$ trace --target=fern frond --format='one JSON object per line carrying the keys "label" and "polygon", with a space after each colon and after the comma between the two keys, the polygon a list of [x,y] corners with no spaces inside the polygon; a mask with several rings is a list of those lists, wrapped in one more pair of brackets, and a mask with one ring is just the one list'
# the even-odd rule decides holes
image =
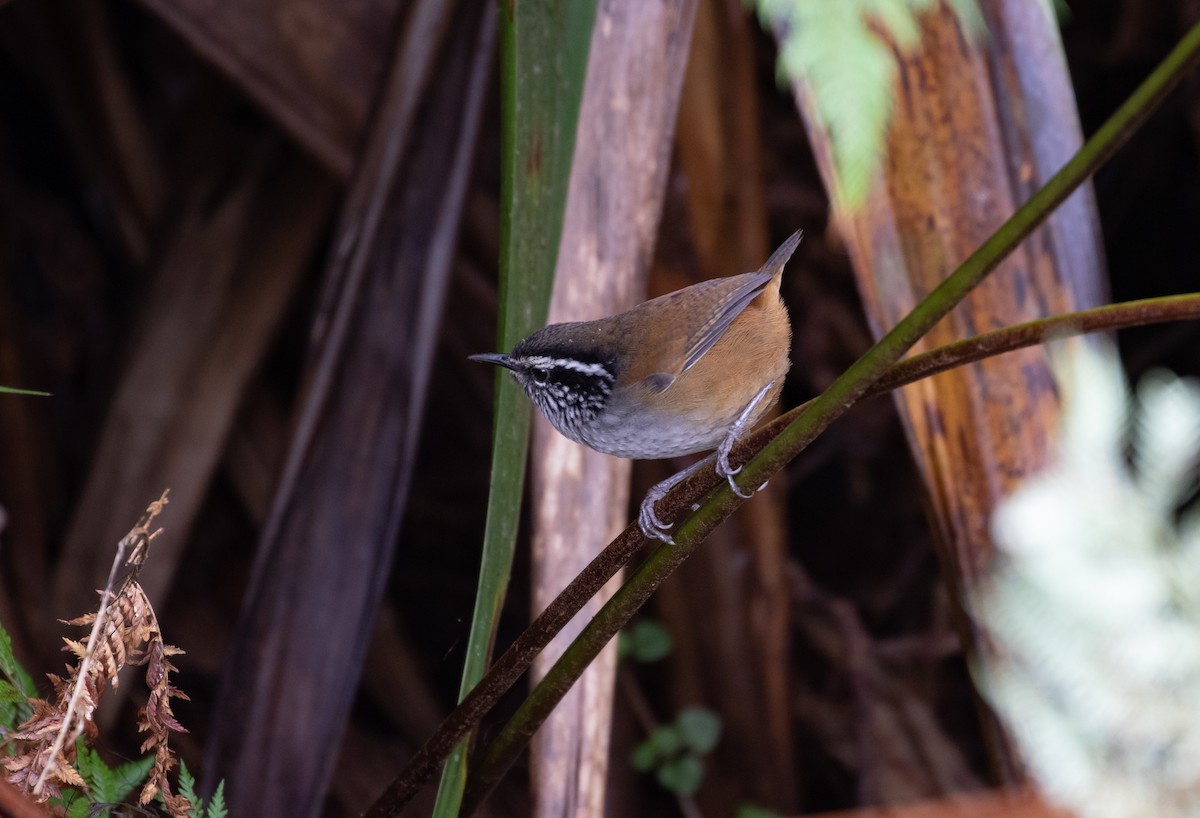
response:
{"label": "fern frond", "polygon": [[[894,97],[897,72],[894,47],[906,52],[918,46],[920,33],[918,15],[934,5],[937,0],[756,0],[761,21],[780,35],[780,69],[793,82],[802,84],[812,101],[813,112],[831,138],[835,181],[831,195],[841,207],[854,208],[863,202],[881,158]],[[982,20],[974,0],[952,0],[950,6],[967,32],[982,31]]]}
{"label": "fern frond", "polygon": [[[1178,507],[1194,494],[1200,447],[1200,385],[1161,372],[1145,379],[1131,402],[1115,353],[1100,354],[1083,345],[1071,358],[1058,360],[1064,407],[1056,461],[1003,502],[992,520],[995,538],[1002,551],[993,574],[972,593],[974,612],[995,646],[976,668],[980,687],[1009,726],[1042,790],[1083,818],[1132,818],[1143,815],[1176,818],[1200,814],[1200,557],[1200,523],[1194,510],[1176,522]],[[1132,447],[1132,467],[1125,454]]]}

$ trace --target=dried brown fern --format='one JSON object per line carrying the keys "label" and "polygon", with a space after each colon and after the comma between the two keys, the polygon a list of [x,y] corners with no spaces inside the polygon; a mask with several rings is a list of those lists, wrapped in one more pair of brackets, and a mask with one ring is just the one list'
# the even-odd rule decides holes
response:
{"label": "dried brown fern", "polygon": [[[160,792],[171,816],[190,816],[193,807],[185,796],[172,794],[167,776],[177,760],[167,741],[171,732],[186,732],[172,713],[171,699],[188,697],[170,682],[170,672],[176,670],[168,658],[183,652],[165,643],[152,606],[137,579],[147,556],[149,544],[162,530],[150,531],[150,525],[168,501],[168,492],[151,504],[132,530],[121,540],[98,610],[64,623],[92,627],[86,642],[63,638],[67,648],[78,660],[64,678],[49,673],[55,692],[54,702],[33,698],[34,714],[12,734],[14,754],[1,760],[11,782],[40,801],[59,796],[61,787],[87,788],[86,783],[73,766],[76,739],[83,735],[93,739],[97,733],[93,718],[95,709],[109,684],[118,687],[118,674],[125,665],[145,665],[149,696],[146,706],[139,712],[138,731],[148,734],[141,747],[142,752],[154,751],[155,760],[138,800],[145,806]],[[121,579],[122,567],[128,569]]]}

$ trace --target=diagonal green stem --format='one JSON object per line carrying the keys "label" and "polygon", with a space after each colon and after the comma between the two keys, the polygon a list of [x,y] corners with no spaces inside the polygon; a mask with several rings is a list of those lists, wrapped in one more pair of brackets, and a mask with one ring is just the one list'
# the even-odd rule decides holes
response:
{"label": "diagonal green stem", "polygon": [[[978,284],[1072,192],[1113,155],[1200,57],[1200,27],[1198,23],[1144,82],[1081,149],[1077,154],[953,273],[853,365],[742,469],[738,481],[741,486],[759,486],[799,453],[864,394],[909,348]],[[468,812],[481,801],[518,756],[530,738],[603,647],[674,570],[698,547],[705,537],[743,502],[723,484],[675,531],[675,544],[658,548],[592,620],[515,713],[483,755],[466,796]]]}
{"label": "diagonal green stem", "polygon": [[[549,641],[576,615],[583,605],[648,543],[633,524],[602,551],[520,635],[407,764],[383,798],[401,807],[408,802],[459,740],[507,693]],[[1121,303],[1037,320],[997,330],[930,350],[897,363],[863,396],[877,396],[929,376],[990,357],[1070,335],[1176,321],[1200,319],[1200,292]],[[724,481],[711,470],[700,470],[659,505],[667,519],[705,496]],[[757,430],[735,446],[732,459],[735,464],[745,461],[811,406],[811,401],[796,407]]]}
{"label": "diagonal green stem", "polygon": [[[399,808],[408,802],[460,739],[487,714],[521,676],[548,642],[582,609],[583,605],[648,543],[633,524],[602,551],[520,635],[418,751],[380,799]],[[863,397],[877,396],[935,374],[990,357],[1070,335],[1200,318],[1200,292],[1126,302],[1037,320],[997,330],[937,348],[899,361]],[[659,504],[667,520],[705,496],[724,481],[711,470],[699,470]],[[745,461],[812,405],[810,400],[754,431],[735,447],[731,461],[737,465]]]}

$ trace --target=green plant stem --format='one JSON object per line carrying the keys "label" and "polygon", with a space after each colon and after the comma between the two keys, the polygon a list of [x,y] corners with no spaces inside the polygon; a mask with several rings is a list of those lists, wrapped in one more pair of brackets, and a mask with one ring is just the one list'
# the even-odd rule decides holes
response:
{"label": "green plant stem", "polygon": [[[740,487],[757,487],[782,468],[871,388],[899,358],[978,284],[1072,192],[1111,157],[1200,57],[1200,27],[1198,23],[1144,82],[1061,169],[963,263],[793,421],[742,468],[737,481]],[[483,755],[466,796],[468,814],[478,805],[517,757],[535,731],[605,645],[670,574],[697,548],[702,540],[743,502],[723,484],[692,514],[685,519],[675,533],[675,544],[659,547],[590,622],[513,715]]]}
{"label": "green plant stem", "polygon": [[1187,293],[1112,304],[1036,320],[996,330],[942,346],[897,362],[869,390],[868,395],[883,394],[899,387],[948,370],[1008,352],[1044,343],[1057,338],[1200,318],[1200,293]]}
{"label": "green plant stem", "polygon": [[[393,804],[393,811],[404,807],[455,745],[496,703],[525,672],[540,652],[582,608],[584,604],[648,543],[633,524],[603,550],[521,634],[418,751],[380,799]],[[1200,292],[1121,303],[1028,322],[949,344],[898,362],[874,384],[864,397],[876,396],[952,368],[1041,343],[1050,338],[1176,321],[1200,319]],[[700,470],[658,505],[667,519],[707,495],[723,481],[711,470]],[[733,448],[732,463],[743,463],[812,405],[809,400],[752,433]]]}
{"label": "green plant stem", "polygon": [[51,393],[40,391],[6,387],[0,386],[0,394],[7,394],[31,396],[51,396]]}
{"label": "green plant stem", "polygon": [[[456,742],[484,717],[523,674],[543,648],[582,609],[583,605],[648,543],[634,524],[630,526],[601,552],[519,636],[491,668],[480,683],[441,724],[379,799],[393,804],[393,811],[404,807]],[[1122,303],[1028,322],[949,344],[896,363],[863,397],[877,396],[929,376],[996,355],[1042,343],[1045,339],[1174,321],[1200,319],[1200,292]],[[711,470],[699,470],[660,503],[659,509],[668,520],[709,493],[723,481]],[[733,448],[732,462],[744,463],[812,405],[810,400],[755,431]]]}

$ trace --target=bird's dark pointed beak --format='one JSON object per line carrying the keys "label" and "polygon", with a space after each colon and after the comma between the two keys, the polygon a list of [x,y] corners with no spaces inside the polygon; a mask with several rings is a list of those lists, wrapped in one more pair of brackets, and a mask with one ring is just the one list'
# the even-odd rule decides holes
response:
{"label": "bird's dark pointed beak", "polygon": [[501,353],[484,353],[467,356],[471,360],[495,364],[515,371],[518,368],[509,355]]}

